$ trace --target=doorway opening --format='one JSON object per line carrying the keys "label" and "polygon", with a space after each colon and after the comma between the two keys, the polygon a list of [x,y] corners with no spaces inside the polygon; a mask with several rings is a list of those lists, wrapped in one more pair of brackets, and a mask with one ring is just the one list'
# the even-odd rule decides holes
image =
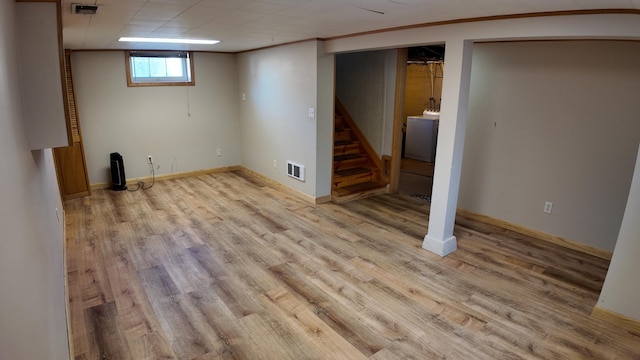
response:
{"label": "doorway opening", "polygon": [[402,150],[398,193],[407,195],[430,202],[433,183],[433,173],[435,160],[444,68],[444,44],[408,48],[405,87],[402,135]]}

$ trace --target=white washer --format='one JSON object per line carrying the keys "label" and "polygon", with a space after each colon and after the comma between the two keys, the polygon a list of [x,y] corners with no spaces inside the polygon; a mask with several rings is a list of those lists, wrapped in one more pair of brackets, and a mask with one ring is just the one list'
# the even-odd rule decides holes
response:
{"label": "white washer", "polygon": [[434,162],[439,120],[439,115],[422,115],[420,116],[409,116],[407,120],[405,148],[405,152],[404,157],[427,162]]}

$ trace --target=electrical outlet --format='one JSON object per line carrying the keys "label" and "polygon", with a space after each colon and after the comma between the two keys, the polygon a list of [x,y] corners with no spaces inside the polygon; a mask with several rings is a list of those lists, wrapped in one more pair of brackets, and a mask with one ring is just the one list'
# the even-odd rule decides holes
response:
{"label": "electrical outlet", "polygon": [[549,214],[553,212],[552,211],[553,203],[548,201],[545,201],[543,212],[544,210],[544,212]]}
{"label": "electrical outlet", "polygon": [[273,161],[273,168],[277,168],[277,161],[275,158]]}
{"label": "electrical outlet", "polygon": [[147,155],[147,163],[149,164],[153,164],[153,159],[152,155]]}
{"label": "electrical outlet", "polygon": [[308,117],[311,118],[315,118],[315,108],[311,107],[309,107],[308,110]]}
{"label": "electrical outlet", "polygon": [[222,155],[222,151],[221,149],[217,149],[216,152],[218,157],[221,157]]}

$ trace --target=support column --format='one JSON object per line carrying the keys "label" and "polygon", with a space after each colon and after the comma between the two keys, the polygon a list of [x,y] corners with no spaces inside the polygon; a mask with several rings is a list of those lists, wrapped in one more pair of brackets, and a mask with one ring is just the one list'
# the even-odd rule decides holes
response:
{"label": "support column", "polygon": [[445,57],[441,112],[440,117],[433,185],[428,232],[424,239],[422,247],[441,256],[446,256],[457,249],[456,239],[453,235],[459,188],[467,117],[472,57],[473,41],[469,40],[446,41],[445,48]]}
{"label": "support column", "polygon": [[636,278],[640,272],[640,264],[638,260],[640,256],[640,211],[640,147],[639,149],[627,202],[619,233],[609,268],[597,304],[592,312],[593,316],[635,332],[640,332],[640,290],[640,285]]}

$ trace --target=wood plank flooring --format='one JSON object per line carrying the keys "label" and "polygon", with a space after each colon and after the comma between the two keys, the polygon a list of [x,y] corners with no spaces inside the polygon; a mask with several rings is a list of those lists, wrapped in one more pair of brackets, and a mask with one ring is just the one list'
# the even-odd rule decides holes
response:
{"label": "wood plank flooring", "polygon": [[328,204],[312,205],[290,193],[276,189],[241,171],[159,182],[150,190],[133,192],[95,191],[91,197],[66,201],[67,253],[71,327],[75,359],[479,359],[640,359],[640,336],[591,317],[608,265],[606,261],[462,218],[456,228],[459,250],[443,259],[420,248],[428,220],[428,204],[410,197],[386,195],[354,201],[343,205]]}

